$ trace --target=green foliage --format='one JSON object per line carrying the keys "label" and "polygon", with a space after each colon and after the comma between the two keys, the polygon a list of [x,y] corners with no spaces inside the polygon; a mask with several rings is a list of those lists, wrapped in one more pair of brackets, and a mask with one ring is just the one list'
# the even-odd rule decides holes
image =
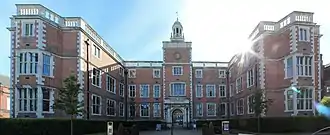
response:
{"label": "green foliage", "polygon": [[264,99],[263,96],[263,90],[255,90],[253,97],[254,97],[254,101],[255,102],[251,103],[254,110],[255,116],[258,117],[264,112],[267,112],[267,110],[269,106],[273,101],[270,99]]}
{"label": "green foliage", "polygon": [[328,96],[324,96],[321,101],[321,105],[322,104],[325,106],[330,107],[330,97]]}
{"label": "green foliage", "polygon": [[74,115],[80,115],[84,113],[84,105],[83,101],[79,101],[78,98],[78,96],[81,92],[82,94],[82,89],[80,89],[80,85],[77,80],[77,79],[74,75],[70,75],[69,77],[64,80],[64,87],[60,89],[58,93],[59,95],[57,99],[55,101],[53,108],[56,109],[64,111],[66,114],[71,115],[72,119]]}

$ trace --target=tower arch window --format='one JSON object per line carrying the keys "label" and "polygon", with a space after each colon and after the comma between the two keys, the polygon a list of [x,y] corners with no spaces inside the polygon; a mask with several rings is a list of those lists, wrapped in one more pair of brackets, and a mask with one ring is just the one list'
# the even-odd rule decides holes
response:
{"label": "tower arch window", "polygon": [[179,29],[177,27],[176,29],[176,34],[180,33],[179,32]]}

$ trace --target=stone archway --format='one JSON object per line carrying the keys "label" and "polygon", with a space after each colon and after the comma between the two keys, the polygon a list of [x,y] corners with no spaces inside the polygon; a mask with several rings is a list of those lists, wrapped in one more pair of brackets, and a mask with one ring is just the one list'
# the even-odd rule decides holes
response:
{"label": "stone archway", "polygon": [[175,127],[182,126],[183,128],[183,122],[184,124],[185,117],[184,112],[185,114],[184,110],[183,110],[180,108],[174,108],[171,113],[172,120],[173,126],[177,126]]}

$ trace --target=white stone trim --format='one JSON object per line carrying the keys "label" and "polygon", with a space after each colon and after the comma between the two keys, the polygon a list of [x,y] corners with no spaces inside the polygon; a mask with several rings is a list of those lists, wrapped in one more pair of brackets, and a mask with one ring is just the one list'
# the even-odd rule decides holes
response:
{"label": "white stone trim", "polygon": [[[263,89],[265,88],[265,63],[262,59],[259,63],[259,67],[258,72],[259,70],[259,76],[260,88]],[[260,49],[259,56],[264,57],[264,45],[263,38],[261,38],[260,42],[259,46],[260,44]]]}
{"label": "white stone trim", "polygon": [[16,86],[15,81],[16,80],[15,75],[15,59],[16,57],[14,56],[15,52],[15,37],[16,33],[15,31],[11,31],[11,46],[10,50],[11,48],[10,59],[10,84],[9,88],[10,96],[10,118],[13,118],[14,116],[14,110],[15,102],[14,91]]}
{"label": "white stone trim", "polygon": [[290,38],[290,44],[291,42],[290,47],[291,48],[293,49],[289,52],[291,53],[295,53],[297,50],[297,43],[298,39],[297,39],[299,35],[298,34],[297,32],[299,32],[299,30],[300,29],[296,28],[296,25],[292,25],[294,26],[291,26],[290,30],[292,30],[291,34],[292,32],[292,38]]}
{"label": "white stone trim", "polygon": [[[83,50],[84,42],[82,40],[82,32],[77,32],[77,40],[76,38],[77,46],[77,52],[78,56],[77,61],[77,78],[78,82],[80,85],[80,89],[84,91],[84,72],[83,74],[84,68],[84,61],[81,59],[84,58]],[[83,102],[84,100],[84,93],[82,92],[78,94],[78,100],[79,102]],[[81,114],[76,117],[78,118],[83,118],[83,113],[79,113]]]}
{"label": "white stone trim", "polygon": [[[189,54],[190,70],[190,79],[189,77],[190,81],[190,103],[189,105],[191,106],[188,106],[189,108],[188,122],[190,123],[191,118],[193,117],[193,111],[194,113],[193,109],[192,105],[193,107],[193,97],[194,99],[193,94],[194,90],[193,87],[193,71],[192,56],[192,49],[189,49]],[[203,72],[201,73],[203,74]],[[203,75],[201,76],[203,77]]]}

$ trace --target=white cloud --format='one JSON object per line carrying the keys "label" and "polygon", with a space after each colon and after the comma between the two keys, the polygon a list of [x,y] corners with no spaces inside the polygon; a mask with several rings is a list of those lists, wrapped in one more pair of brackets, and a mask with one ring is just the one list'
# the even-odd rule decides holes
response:
{"label": "white cloud", "polygon": [[308,0],[280,0],[276,1],[256,0],[232,0],[228,1],[214,0],[186,0],[183,8],[181,12],[180,19],[183,25],[186,39],[192,41],[193,51],[193,60],[204,60],[229,61],[233,54],[234,54],[246,46],[248,46],[247,38],[259,21],[278,21],[286,15],[293,11],[303,11],[314,12],[314,21],[321,25],[321,32],[324,36],[321,41],[321,53],[323,53],[325,63],[330,62],[330,54],[326,54],[324,50],[330,50],[330,48],[325,44],[329,44],[330,35],[326,35],[324,31],[329,30],[330,18],[326,17],[330,10],[326,5],[326,1],[317,0],[312,2]]}

